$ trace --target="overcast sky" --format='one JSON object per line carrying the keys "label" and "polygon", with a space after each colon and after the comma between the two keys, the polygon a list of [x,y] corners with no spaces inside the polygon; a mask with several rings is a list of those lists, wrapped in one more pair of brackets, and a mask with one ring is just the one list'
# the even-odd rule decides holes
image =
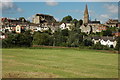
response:
{"label": "overcast sky", "polygon": [[96,19],[102,21],[103,23],[109,19],[117,19],[118,17],[118,2],[51,2],[47,1],[49,2],[3,2],[2,7],[2,17],[17,18],[21,17],[25,17],[26,19],[31,20],[34,14],[35,15],[36,13],[45,14],[46,14],[54,16],[55,19],[59,21],[64,17],[68,15],[72,16],[74,18],[79,19],[77,20],[83,19],[83,15],[86,3],[88,5],[88,9],[90,18],[91,20],[95,20]]}

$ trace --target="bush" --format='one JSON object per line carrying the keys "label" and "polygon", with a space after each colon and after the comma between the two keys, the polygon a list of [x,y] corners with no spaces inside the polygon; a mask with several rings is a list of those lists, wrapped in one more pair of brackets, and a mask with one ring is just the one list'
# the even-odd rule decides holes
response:
{"label": "bush", "polygon": [[31,35],[25,34],[26,33],[22,33],[18,34],[8,34],[8,37],[7,38],[2,40],[2,48],[6,48],[19,47],[30,47],[31,45],[32,39]]}
{"label": "bush", "polygon": [[101,43],[99,42],[95,44],[90,48],[100,50],[108,50],[111,49],[107,46],[101,45]]}
{"label": "bush", "polygon": [[115,50],[116,50],[120,51],[120,37],[118,37],[117,40],[117,44],[115,48]]}
{"label": "bush", "polygon": [[93,44],[94,43],[90,40],[86,40],[88,39],[84,40],[83,44],[85,45],[83,46],[92,46]]}
{"label": "bush", "polygon": [[[42,33],[38,32],[34,34],[33,39],[33,44],[36,45],[47,45],[47,46],[51,44],[53,42],[50,40],[53,40],[49,38],[51,38],[49,34],[47,33]],[[51,42],[51,43],[50,44],[50,42]]]}

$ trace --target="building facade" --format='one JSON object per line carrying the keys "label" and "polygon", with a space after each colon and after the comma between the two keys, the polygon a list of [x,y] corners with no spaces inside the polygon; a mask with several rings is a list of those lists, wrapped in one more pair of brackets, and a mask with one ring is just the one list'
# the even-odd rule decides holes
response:
{"label": "building facade", "polygon": [[48,23],[52,22],[56,22],[56,21],[53,16],[44,14],[37,14],[33,17],[32,22],[35,24]]}

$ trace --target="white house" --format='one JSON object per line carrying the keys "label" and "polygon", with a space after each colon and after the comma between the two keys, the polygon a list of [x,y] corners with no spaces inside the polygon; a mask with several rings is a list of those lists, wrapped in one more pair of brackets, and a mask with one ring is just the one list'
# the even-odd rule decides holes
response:
{"label": "white house", "polygon": [[98,43],[99,42],[102,44],[100,45],[105,45],[109,47],[114,47],[115,49],[117,42],[114,37],[111,37],[105,36],[103,37],[93,37],[92,42],[93,40],[94,44]]}
{"label": "white house", "polygon": [[4,35],[0,35],[0,39],[5,39],[7,37]]}
{"label": "white house", "polygon": [[16,27],[16,33],[21,33],[21,27],[22,26],[18,25]]}
{"label": "white house", "polygon": [[71,27],[75,24],[69,23],[62,23],[59,28],[62,30],[65,29],[71,30]]}

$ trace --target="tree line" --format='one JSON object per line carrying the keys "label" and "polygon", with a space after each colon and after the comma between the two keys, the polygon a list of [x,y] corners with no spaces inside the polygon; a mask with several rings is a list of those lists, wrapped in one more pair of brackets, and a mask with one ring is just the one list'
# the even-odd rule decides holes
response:
{"label": "tree line", "polygon": [[[103,31],[99,33],[92,33],[89,35],[85,33],[81,32],[80,28],[79,28],[83,23],[83,21],[81,20],[74,19],[70,16],[69,15],[65,17],[64,17],[61,22],[68,23],[66,22],[70,23],[68,22],[75,24],[73,25],[71,30],[65,29],[63,30],[59,29],[53,33],[52,32],[50,28],[48,31],[40,32],[41,31],[35,32],[33,33],[35,34],[31,34],[31,31],[29,30],[19,34],[13,33],[7,33],[7,38],[2,40],[2,46],[3,48],[20,47],[31,47],[33,45],[39,45],[52,46],[56,46],[73,47],[81,47],[85,46],[89,47],[93,49],[109,49],[108,47],[104,46],[99,43],[97,44],[92,44],[94,43],[90,40],[92,39],[86,39],[83,37],[87,36],[91,36],[95,35],[99,36],[103,35],[101,36],[112,36],[112,31],[116,29],[112,28],[109,28],[105,31]],[[117,51],[119,49],[120,45],[120,39],[119,36],[117,40],[118,42],[118,43],[116,47]]]}

